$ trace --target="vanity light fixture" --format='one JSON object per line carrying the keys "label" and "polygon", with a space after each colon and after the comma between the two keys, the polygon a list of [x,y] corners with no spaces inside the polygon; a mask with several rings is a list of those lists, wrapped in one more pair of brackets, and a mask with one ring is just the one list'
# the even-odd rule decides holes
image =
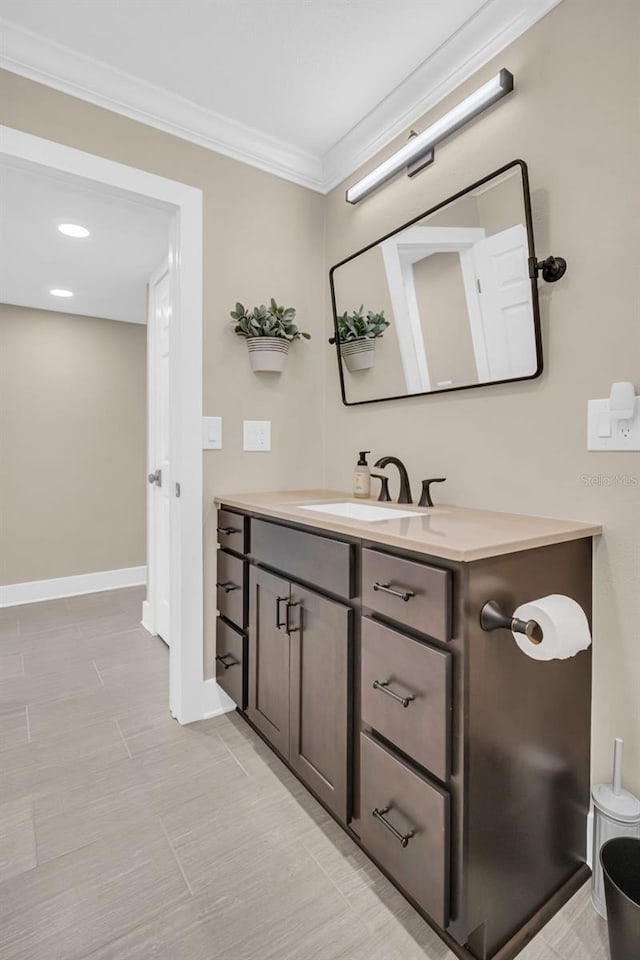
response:
{"label": "vanity light fixture", "polygon": [[78,224],[69,223],[65,223],[58,226],[59,232],[71,238],[86,238],[90,235],[90,231],[86,228]]}
{"label": "vanity light fixture", "polygon": [[66,289],[58,288],[49,289],[49,293],[54,296],[64,298],[69,298],[74,296],[73,292]]}
{"label": "vanity light fixture", "polygon": [[413,135],[407,144],[378,166],[346,191],[346,201],[353,205],[363,199],[385,182],[402,170],[406,168],[409,176],[413,175],[433,160],[434,146],[514,89],[514,76],[507,70],[503,68],[499,73],[458,104],[451,110],[421,133]]}

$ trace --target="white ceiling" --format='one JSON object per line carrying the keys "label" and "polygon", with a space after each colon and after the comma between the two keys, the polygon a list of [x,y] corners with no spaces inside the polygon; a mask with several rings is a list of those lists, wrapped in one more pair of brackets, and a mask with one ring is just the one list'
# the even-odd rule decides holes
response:
{"label": "white ceiling", "polygon": [[160,0],[0,0],[4,49],[0,65],[224,152],[316,189],[327,191],[560,1],[556,0]]}
{"label": "white ceiling", "polygon": [[[151,273],[167,255],[170,211],[143,203],[123,191],[99,189],[78,177],[55,175],[36,165],[16,165],[4,159],[0,164],[0,302],[43,309],[138,323],[146,323],[146,283]],[[80,224],[91,230],[88,239],[73,239],[62,235],[57,228],[62,223]],[[49,294],[51,287],[74,291],[73,298],[60,299]]]}

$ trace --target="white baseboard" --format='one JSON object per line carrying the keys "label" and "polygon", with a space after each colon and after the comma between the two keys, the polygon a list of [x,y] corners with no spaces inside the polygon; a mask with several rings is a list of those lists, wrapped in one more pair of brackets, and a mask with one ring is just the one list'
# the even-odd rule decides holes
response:
{"label": "white baseboard", "polygon": [[204,681],[203,686],[203,708],[202,719],[209,719],[223,714],[235,710],[236,705],[218,685],[214,679]]}
{"label": "white baseboard", "polygon": [[153,621],[151,605],[148,600],[144,600],[142,604],[142,615],[141,624],[150,634],[154,635],[156,634],[154,622]]}
{"label": "white baseboard", "polygon": [[0,586],[0,607],[4,607],[49,600],[146,584],[147,574],[146,566],[135,567],[84,574],[60,578]]}

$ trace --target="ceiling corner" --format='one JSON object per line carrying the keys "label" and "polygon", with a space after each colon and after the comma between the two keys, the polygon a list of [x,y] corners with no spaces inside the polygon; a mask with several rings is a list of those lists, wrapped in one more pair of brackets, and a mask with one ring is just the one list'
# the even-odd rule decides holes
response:
{"label": "ceiling corner", "polygon": [[431,109],[562,1],[555,0],[489,0],[484,6],[336,144],[323,156],[323,176],[324,192],[328,193]]}

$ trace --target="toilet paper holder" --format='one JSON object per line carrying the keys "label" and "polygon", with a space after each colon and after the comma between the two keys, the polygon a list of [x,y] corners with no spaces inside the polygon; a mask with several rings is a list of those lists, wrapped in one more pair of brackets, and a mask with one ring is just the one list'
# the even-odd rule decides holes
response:
{"label": "toilet paper holder", "polygon": [[496,601],[491,600],[485,603],[481,610],[480,617],[480,625],[484,631],[491,631],[502,628],[526,635],[532,644],[539,645],[543,639],[543,633],[542,629],[536,620],[525,621],[515,617],[506,615]]}

